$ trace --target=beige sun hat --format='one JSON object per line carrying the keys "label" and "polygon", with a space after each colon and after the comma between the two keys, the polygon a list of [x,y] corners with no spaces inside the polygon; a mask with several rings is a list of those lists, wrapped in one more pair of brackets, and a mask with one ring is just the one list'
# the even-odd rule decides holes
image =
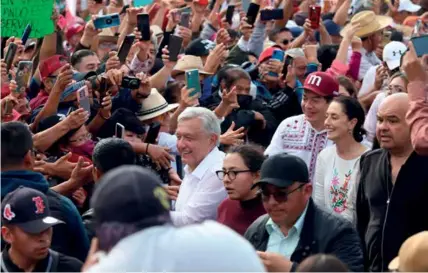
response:
{"label": "beige sun hat", "polygon": [[399,251],[399,255],[390,262],[388,269],[392,271],[407,272],[428,272],[428,231],[422,231],[408,238],[401,246]]}
{"label": "beige sun hat", "polygon": [[184,73],[186,70],[197,69],[199,70],[199,74],[209,75],[213,74],[205,71],[204,70],[203,63],[201,58],[196,56],[190,55],[183,55],[178,61],[173,70],[171,74],[173,76],[181,72]]}
{"label": "beige sun hat", "polygon": [[361,11],[353,16],[350,22],[344,27],[340,33],[342,37],[347,32],[351,25],[360,24],[361,28],[357,31],[355,35],[361,38],[366,37],[372,34],[389,26],[393,21],[391,17],[387,16],[376,15],[373,11]]}
{"label": "beige sun hat", "polygon": [[172,104],[168,104],[164,97],[156,89],[152,88],[150,94],[147,98],[143,100],[140,110],[137,113],[137,117],[142,121],[148,120],[159,116],[163,114],[172,110],[176,109],[179,105],[178,103]]}
{"label": "beige sun hat", "polygon": [[117,43],[119,37],[114,34],[111,28],[105,28],[98,34],[99,38],[99,42],[106,42]]}

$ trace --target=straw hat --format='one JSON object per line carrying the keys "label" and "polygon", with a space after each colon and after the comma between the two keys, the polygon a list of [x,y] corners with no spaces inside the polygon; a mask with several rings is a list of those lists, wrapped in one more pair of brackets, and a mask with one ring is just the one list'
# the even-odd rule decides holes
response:
{"label": "straw hat", "polygon": [[396,270],[400,272],[428,272],[428,231],[422,231],[410,237],[404,242],[400,248],[398,256],[391,261],[388,267],[391,271]]}
{"label": "straw hat", "polygon": [[357,31],[355,35],[361,38],[366,37],[376,32],[385,28],[390,25],[393,21],[391,17],[387,16],[376,15],[373,11],[362,11],[353,16],[349,24],[344,27],[340,33],[342,37],[348,30],[352,24],[361,24],[361,30]]}
{"label": "straw hat", "polygon": [[149,97],[143,100],[140,111],[137,112],[138,118],[142,121],[148,120],[159,116],[176,108],[180,105],[178,103],[172,104],[168,104],[164,97],[156,89],[152,88]]}
{"label": "straw hat", "polygon": [[206,72],[202,69],[204,69],[202,61],[203,60],[199,57],[194,56],[190,55],[183,55],[178,61],[173,70],[171,74],[173,76],[181,72],[185,72],[186,70],[197,69],[199,70],[199,74],[210,75],[212,75],[212,73]]}
{"label": "straw hat", "polygon": [[99,38],[99,42],[106,42],[117,43],[118,39],[118,36],[115,35],[111,29],[112,28],[104,28],[101,33],[98,34]]}

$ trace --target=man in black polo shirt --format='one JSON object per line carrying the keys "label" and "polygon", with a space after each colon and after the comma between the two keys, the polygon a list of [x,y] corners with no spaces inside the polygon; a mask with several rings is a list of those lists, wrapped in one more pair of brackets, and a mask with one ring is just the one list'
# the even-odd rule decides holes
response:
{"label": "man in black polo shirt", "polygon": [[7,245],[1,254],[1,272],[80,272],[82,265],[80,261],[72,257],[66,256],[50,249],[52,238],[52,226],[63,222],[51,216],[47,198],[42,192],[29,188],[21,187],[6,195],[1,204],[2,214],[2,225],[1,230],[2,238],[6,241]]}

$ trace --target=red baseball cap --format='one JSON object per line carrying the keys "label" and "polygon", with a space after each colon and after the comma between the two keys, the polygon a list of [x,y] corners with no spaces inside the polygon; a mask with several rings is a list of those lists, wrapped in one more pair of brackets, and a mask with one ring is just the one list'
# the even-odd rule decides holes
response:
{"label": "red baseball cap", "polygon": [[338,95],[339,85],[338,81],[333,76],[328,73],[324,72],[316,72],[309,74],[305,80],[303,87],[303,88],[315,93],[319,95],[324,97],[329,96],[336,96]]}
{"label": "red baseball cap", "polygon": [[267,48],[260,54],[258,62],[261,63],[268,59],[270,59],[272,57],[273,53],[276,48],[274,47],[269,47]]}
{"label": "red baseball cap", "polygon": [[67,58],[61,55],[54,55],[45,60],[40,64],[39,68],[40,72],[41,80],[43,80],[47,77],[66,64],[67,64]]}
{"label": "red baseball cap", "polygon": [[83,31],[84,30],[84,26],[80,24],[73,24],[73,25],[67,28],[66,34],[66,38],[67,40],[71,39],[71,37]]}

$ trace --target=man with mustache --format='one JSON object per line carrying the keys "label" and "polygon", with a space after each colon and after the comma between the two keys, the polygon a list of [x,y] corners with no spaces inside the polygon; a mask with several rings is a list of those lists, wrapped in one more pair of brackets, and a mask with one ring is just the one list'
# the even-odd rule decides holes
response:
{"label": "man with mustache", "polygon": [[389,262],[398,254],[401,245],[410,236],[424,230],[428,230],[428,218],[425,213],[428,209],[428,157],[419,155],[413,149],[410,137],[410,127],[405,118],[409,107],[409,99],[407,93],[398,93],[387,97],[380,106],[377,113],[376,135],[381,148],[362,155],[360,163],[361,169],[360,183],[357,198],[357,227],[365,246],[366,258],[365,271],[387,271]]}
{"label": "man with mustache", "polygon": [[76,259],[57,252],[50,249],[52,238],[52,226],[63,223],[63,222],[51,216],[47,197],[42,192],[22,186],[6,195],[2,202],[2,225],[1,230],[2,238],[6,241],[7,245],[1,254],[1,272],[79,272],[83,263]]}

